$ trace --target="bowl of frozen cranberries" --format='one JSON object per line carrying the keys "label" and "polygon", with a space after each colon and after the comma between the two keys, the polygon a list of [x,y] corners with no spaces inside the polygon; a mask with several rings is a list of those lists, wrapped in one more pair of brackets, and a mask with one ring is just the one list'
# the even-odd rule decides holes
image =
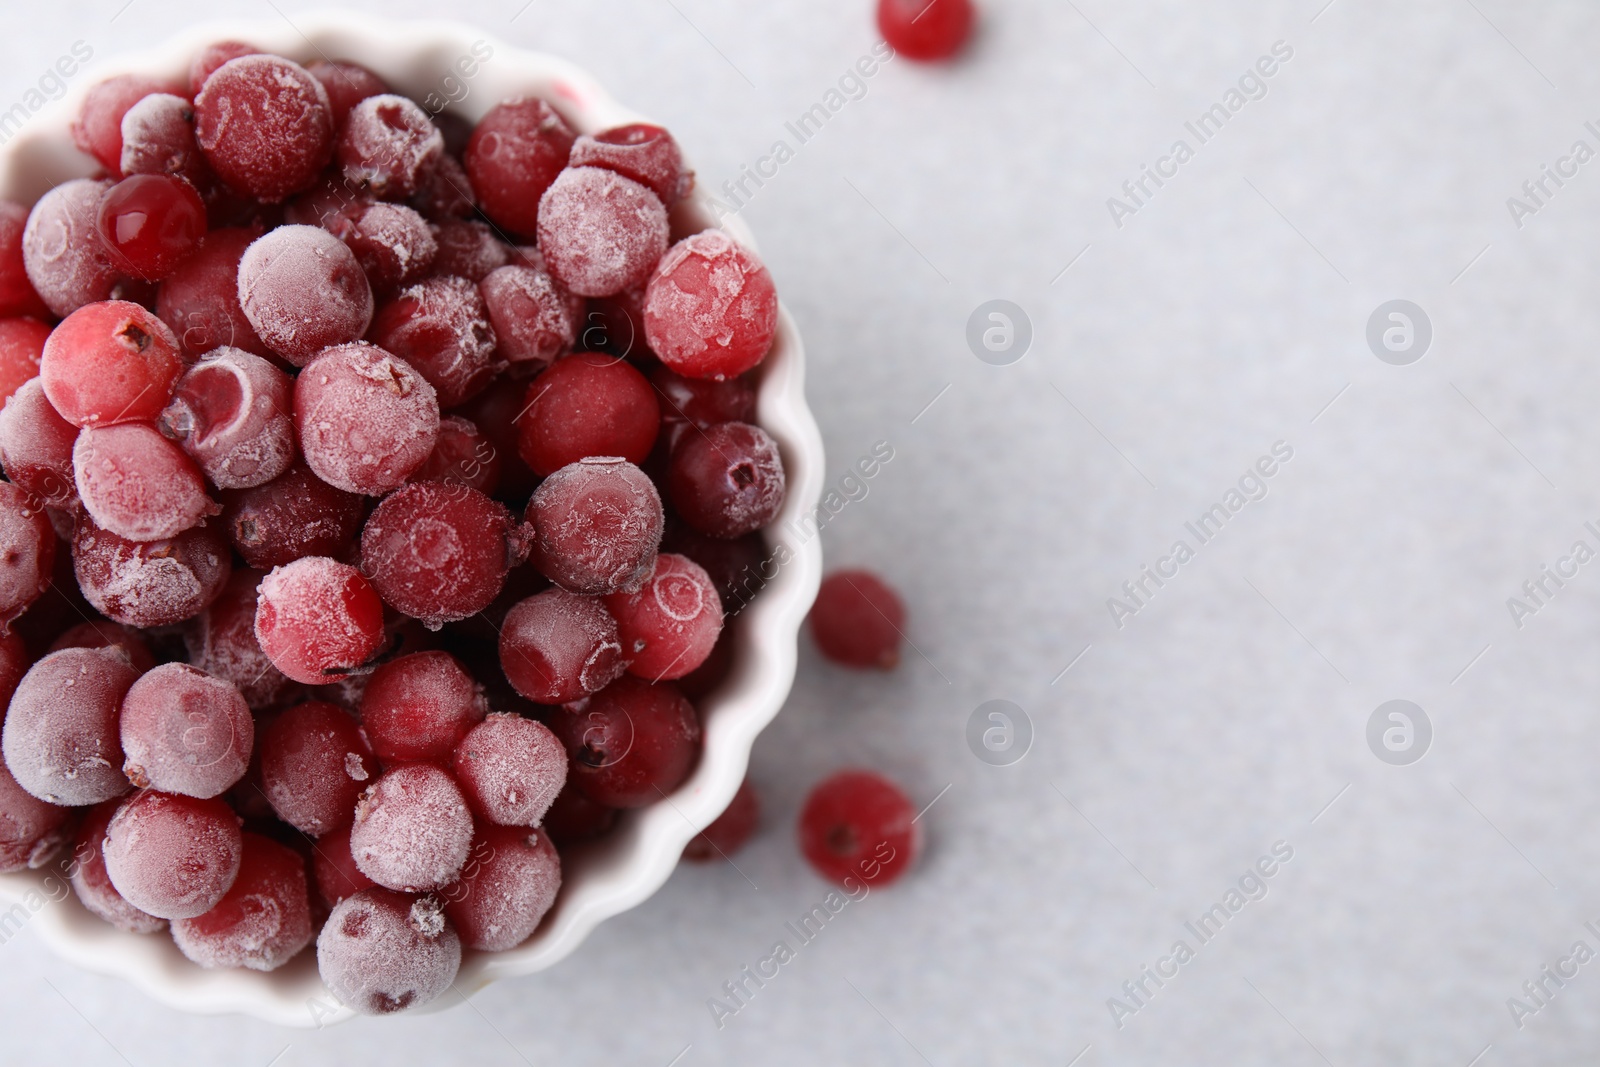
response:
{"label": "bowl of frozen cranberries", "polygon": [[457,26],[307,15],[296,28],[254,24],[193,35],[90,79],[0,149],[0,703],[0,901],[66,957],[189,1011],[246,1013],[290,1026],[449,1005],[494,979],[548,968],[601,921],[646,899],[739,790],[753,740],[782,704],[794,677],[797,631],[818,589],[821,553],[804,531],[821,484],[821,440],[804,400],[802,345],[741,220],[714,218],[673,135],[615,102],[583,71]]}

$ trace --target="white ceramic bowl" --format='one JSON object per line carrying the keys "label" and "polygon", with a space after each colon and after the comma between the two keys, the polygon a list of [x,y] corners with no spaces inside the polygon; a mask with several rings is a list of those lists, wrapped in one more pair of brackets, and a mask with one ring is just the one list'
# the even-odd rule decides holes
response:
{"label": "white ceramic bowl", "polygon": [[[784,512],[766,535],[777,574],[732,622],[736,664],[725,684],[701,703],[705,749],[694,775],[664,802],[627,814],[605,839],[566,853],[561,895],[533,938],[511,952],[465,954],[456,989],[468,995],[497,979],[545,970],[570,953],[599,922],[640,904],[667,880],[687,842],[723,810],[743,778],[754,739],[785,702],[795,671],[798,629],[815,596],[822,570],[817,537],[805,534],[824,479],[821,437],[803,396],[804,354],[794,323],[784,310],[776,343],[760,370],[759,422],[779,443],[789,482]],[[77,75],[65,97],[35,114],[0,151],[0,196],[30,203],[59,181],[88,174],[93,163],[74,149],[67,127],[88,87],[105,76],[131,71],[183,80],[191,56],[211,41],[237,38],[304,63],[320,57],[350,59],[374,70],[397,90],[423,102],[432,92],[473,122],[503,98],[531,92],[545,98],[581,133],[645,119],[612,99],[587,73],[561,59],[516,48],[463,24],[433,21],[395,21],[347,13],[295,14],[293,27],[284,20],[218,24],[195,29],[153,51],[120,57]],[[34,871],[0,876],[0,934],[9,936],[25,922],[61,956],[91,971],[121,977],[164,1004],[195,1013],[241,1013],[289,1027],[321,1026],[351,1016],[320,983],[312,949],[275,973],[203,970],[183,957],[166,934],[143,936],[118,931],[83,909],[58,872]],[[705,198],[698,193],[678,209],[694,230],[716,223]],[[743,221],[733,216],[720,224],[737,239],[755,246]],[[493,51],[468,77],[456,65],[460,57],[481,57],[486,46]],[[460,1002],[448,995],[428,1006],[436,1011]]]}

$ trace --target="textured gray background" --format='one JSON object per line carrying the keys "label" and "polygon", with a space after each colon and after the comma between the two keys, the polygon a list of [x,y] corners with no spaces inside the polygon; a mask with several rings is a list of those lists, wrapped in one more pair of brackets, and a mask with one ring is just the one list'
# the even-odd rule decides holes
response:
{"label": "textured gray background", "polygon": [[[768,821],[739,863],[758,891],[728,865],[680,870],[646,906],[607,924],[554,973],[499,984],[448,1013],[295,1033],[240,1019],[191,1019],[56,961],[29,932],[0,947],[0,1055],[9,1062],[284,1065],[340,1062],[641,1065],[741,1063],[1312,1064],[1571,1064],[1600,1046],[1600,962],[1591,962],[1519,1031],[1505,1002],[1600,920],[1594,710],[1600,562],[1589,564],[1519,631],[1505,602],[1599,520],[1595,290],[1600,161],[1592,162],[1520,230],[1504,202],[1600,118],[1600,11],[1582,0],[1294,0],[988,0],[977,46],[950,69],[892,63],[755,197],[746,212],[809,345],[812,397],[836,479],[878,438],[892,441],[897,458],[824,534],[829,563],[876,566],[907,594],[916,649],[896,674],[862,677],[825,666],[807,645],[790,704],[754,750]],[[386,5],[389,13],[462,17],[510,40],[567,55],[675,130],[712,186],[751,163],[873,43],[869,0],[531,0]],[[825,892],[792,845],[792,820],[808,785],[845,762],[883,767],[924,803],[930,848],[912,878],[849,907],[719,1033],[704,1002]],[[15,99],[75,38],[107,56],[208,16],[294,17],[294,1],[177,3],[54,3],[0,34],[0,102]],[[1121,631],[1104,604],[1279,439],[1295,448],[1264,501],[1251,504]],[[1295,52],[1269,87],[1119,231],[1104,203],[1279,38]],[[1105,1004],[1279,839],[1295,849],[1262,901],[1250,904],[1119,1031]],[[1033,319],[1034,349],[1011,367],[981,364],[963,341],[971,309],[995,296],[1017,301]],[[1381,364],[1363,341],[1371,310],[1401,296],[1426,308],[1436,333],[1428,356],[1409,368]],[[985,766],[963,741],[971,709],[999,697],[1026,708],[1038,737],[1015,767]],[[1367,716],[1393,697],[1420,703],[1434,724],[1433,750],[1412,767],[1386,766],[1365,745]]]}

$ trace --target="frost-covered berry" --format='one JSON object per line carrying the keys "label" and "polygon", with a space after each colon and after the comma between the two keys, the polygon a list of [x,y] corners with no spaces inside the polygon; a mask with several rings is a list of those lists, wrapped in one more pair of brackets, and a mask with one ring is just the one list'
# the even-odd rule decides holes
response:
{"label": "frost-covered berry", "polygon": [[72,560],[77,582],[90,604],[109,618],[129,626],[150,627],[169,625],[195,616],[216,599],[231,573],[231,557],[225,537],[215,523],[189,528],[173,538],[144,542],[129,541],[87,520],[80,522],[73,539]]}
{"label": "frost-covered berry", "polygon": [[47,191],[33,207],[23,233],[22,248],[27,278],[54,316],[65,316],[83,305],[110,298],[121,276],[110,251],[100,239],[97,220],[100,197],[112,182],[74,178]]}
{"label": "frost-covered berry", "polygon": [[451,762],[459,785],[474,811],[496,825],[536,827],[565,784],[567,773],[566,753],[557,737],[539,721],[511,714],[497,713],[488,716],[465,735],[455,749]]}
{"label": "frost-covered berry", "polygon": [[296,454],[292,407],[293,383],[289,376],[263,358],[226,345],[212,350],[202,361],[189,368],[178,381],[173,398],[159,419],[160,432],[178,443],[216,487],[224,489],[247,488],[273,480],[289,468]]}
{"label": "frost-covered berry", "polygon": [[549,272],[572,292],[585,297],[604,297],[644,284],[668,247],[669,228],[665,209],[660,199],[644,185],[613,171],[596,167],[568,167],[552,183],[539,202],[538,239]]}
{"label": "frost-covered berry", "polygon": [[207,495],[205,480],[196,465],[183,451],[148,424],[131,423],[101,427],[88,425],[80,431],[73,452],[76,488],[84,507],[99,526],[129,540],[149,542],[174,537],[221,510]]}
{"label": "frost-covered berry", "polygon": [[561,885],[561,861],[549,836],[535,828],[485,825],[480,830],[470,857],[458,881],[443,891],[444,909],[466,947],[486,951],[504,951],[515,947],[530,937],[554,901]]}
{"label": "frost-covered berry", "polygon": [[333,119],[327,94],[320,83],[302,67],[282,57],[258,54],[231,59],[206,78],[195,95],[196,139],[211,168],[232,188],[269,203],[278,202],[311,184],[333,151]]}
{"label": "frost-covered berry", "polygon": [[287,962],[312,941],[313,934],[308,885],[304,862],[297,852],[277,842],[254,833],[244,833],[239,871],[228,892],[209,910],[199,916],[173,919],[172,938],[184,956],[204,968],[245,968],[258,971],[273,971]]}
{"label": "frost-covered berry", "polygon": [[340,707],[313,700],[285,710],[262,733],[260,750],[262,788],[277,817],[304,833],[319,838],[348,824],[353,817],[356,802],[377,774],[377,765],[355,719]]}
{"label": "frost-covered berry", "polygon": [[233,884],[240,868],[243,841],[238,817],[224,800],[195,798],[146,790],[125,800],[109,823],[104,845],[104,859],[111,883],[128,903],[158,918],[179,919],[202,915],[221,901]]}
{"label": "frost-covered berry", "polygon": [[620,644],[617,623],[599,597],[581,595],[555,587],[518,602],[507,614],[499,635],[499,658],[503,672],[519,694],[536,703],[554,705],[578,700],[607,686],[626,671],[627,659]]}
{"label": "frost-covered berry", "polygon": [[364,665],[380,647],[383,637],[382,603],[368,582],[355,568],[324,557],[304,557],[270,572],[259,586],[255,628],[262,649],[277,668],[292,679],[307,684],[323,684]]}
{"label": "frost-covered berry", "polygon": [[119,728],[120,702],[138,675],[124,658],[107,649],[75,648],[51,653],[35,663],[23,677],[11,699],[3,730],[4,760],[18,784],[34,796],[52,803],[73,806],[93,804],[125,794],[131,786],[122,771],[123,757]]}
{"label": "frost-covered berry", "polygon": [[284,225],[256,239],[244,252],[239,262],[237,285],[239,306],[259,337],[272,351],[298,366],[305,366],[327,346],[346,344],[363,336],[372,320],[374,302],[370,286],[354,252],[343,242],[319,226]]}
{"label": "frost-covered berry", "polygon": [[539,485],[528,505],[526,516],[535,529],[530,559],[547,578],[574,592],[599,595],[639,587],[649,575],[660,541],[665,516],[656,487],[639,468],[618,457],[591,457],[559,469]]}
{"label": "frost-covered berry", "polygon": [[679,241],[661,258],[649,280],[644,311],[645,336],[650,347],[666,364],[685,377],[723,379],[735,376],[757,365],[769,351],[777,329],[778,299],[770,274],[754,253],[720,230],[706,230]]}
{"label": "frost-covered berry", "polygon": [[436,392],[423,376],[401,359],[376,346],[362,342],[323,350],[296,379],[293,410],[303,456],[313,472],[329,484],[352,493],[380,495],[398,487],[428,459],[436,442],[440,415]]}
{"label": "frost-covered berry", "polygon": [[364,1015],[384,1015],[428,1003],[450,988],[460,967],[461,941],[436,898],[418,898],[373,887],[353,894],[335,906],[317,939],[317,958],[321,978],[338,1000]]}
{"label": "frost-covered berry", "polygon": [[456,879],[469,855],[473,831],[473,817],[458,786],[448,773],[432,764],[408,764],[388,771],[364,793],[357,806],[351,832],[351,851],[360,870],[385,888],[415,892],[441,889]]}
{"label": "frost-covered berry", "polygon": [[245,776],[254,743],[254,723],[245,700],[234,685],[183,663],[166,663],[142,675],[123,697],[119,731],[125,758],[123,771],[135,786],[201,798],[217,797]]}

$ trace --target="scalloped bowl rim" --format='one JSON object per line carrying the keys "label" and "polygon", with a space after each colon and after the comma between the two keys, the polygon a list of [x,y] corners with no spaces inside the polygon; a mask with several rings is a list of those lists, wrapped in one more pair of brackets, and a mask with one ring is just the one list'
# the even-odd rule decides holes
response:
{"label": "scalloped bowl rim", "polygon": [[[726,683],[699,703],[705,727],[705,750],[693,776],[662,802],[627,814],[609,837],[564,854],[564,884],[554,908],[528,942],[504,953],[466,952],[454,989],[464,997],[499,979],[543,971],[571,953],[600,922],[642,903],[670,877],[685,844],[723,810],[744,777],[754,739],[779,711],[795,678],[798,631],[821,583],[821,552],[812,516],[822,488],[824,461],[821,437],[804,397],[804,351],[788,310],[781,308],[778,337],[760,372],[757,419],[778,442],[788,477],[788,496],[779,519],[766,532],[770,581],[732,621],[736,664]],[[544,96],[581,133],[646,118],[615,101],[589,74],[566,60],[510,45],[467,24],[439,20],[399,21],[342,11],[325,11],[279,22],[226,20],[190,28],[157,47],[115,57],[74,79],[65,95],[34,114],[0,149],[0,195],[30,203],[58,181],[89,174],[93,163],[74,149],[67,128],[87,88],[109,75],[126,72],[181,77],[191,56],[212,40],[242,39],[302,62],[321,57],[345,58],[369,66],[399,90],[418,98],[445,89],[447,73],[468,91],[450,108],[475,121],[495,102],[522,92]],[[352,1017],[316,976],[314,945],[272,974],[241,970],[205,971],[183,957],[168,936],[120,932],[83,909],[57,869],[0,874],[0,933],[26,922],[57,955],[89,971],[121,978],[165,1005],[198,1014],[239,1013],[289,1027],[318,1027]],[[716,218],[702,190],[674,210],[675,232],[717,225],[753,248],[754,238],[738,216]],[[477,42],[493,52],[468,79],[449,68]],[[443,996],[419,1011],[438,1011],[459,1001]]]}

